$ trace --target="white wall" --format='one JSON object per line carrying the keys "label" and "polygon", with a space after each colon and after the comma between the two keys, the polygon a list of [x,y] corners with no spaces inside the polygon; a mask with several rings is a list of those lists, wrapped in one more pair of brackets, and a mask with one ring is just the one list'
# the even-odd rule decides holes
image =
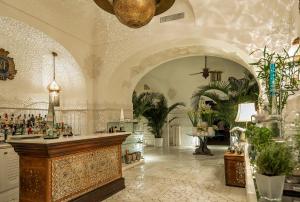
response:
{"label": "white wall", "polygon": [[[254,58],[249,57],[249,53],[254,50],[268,45],[273,49],[280,49],[289,45],[291,39],[295,34],[296,16],[291,12],[297,5],[297,1],[285,0],[278,1],[272,0],[255,0],[251,1],[231,0],[176,0],[174,6],[165,13],[155,17],[151,23],[140,29],[130,29],[124,26],[112,15],[100,9],[93,1],[73,0],[53,0],[49,1],[33,0],[0,0],[0,12],[2,16],[12,17],[29,25],[41,31],[57,41],[69,51],[78,63],[83,72],[86,79],[87,93],[89,128],[97,130],[105,128],[106,121],[117,118],[121,107],[125,109],[126,117],[131,117],[131,94],[140,79],[158,65],[167,61],[182,57],[196,55],[206,55],[217,56],[230,59],[254,71],[246,64]],[[185,11],[186,19],[160,24],[158,18],[162,16],[172,14]],[[20,31],[12,28],[12,32]]]}
{"label": "white wall", "polygon": [[0,17],[0,22],[1,26],[0,33],[0,47],[10,52],[9,57],[14,58],[15,66],[17,73],[13,80],[0,81],[0,113],[6,112],[15,113],[47,113],[48,93],[47,87],[52,80],[53,74],[53,60],[51,52],[54,51],[58,53],[56,60],[56,80],[62,89],[61,96],[61,106],[58,110],[58,121],[64,121],[72,125],[76,133],[80,132],[85,133],[87,132],[86,126],[87,122],[86,112],[87,108],[87,102],[86,81],[81,69],[77,63],[68,51],[58,43],[43,33],[23,23],[7,17]]}
{"label": "white wall", "polygon": [[[200,75],[190,76],[189,74],[202,71],[204,67],[204,56],[195,56],[193,57],[189,57],[173,60],[166,63],[160,65],[142,78],[137,85],[135,89],[138,92],[142,92],[146,83],[151,89],[151,91],[155,91],[163,93],[168,99],[170,104],[177,102],[184,102],[189,108],[192,95],[195,90],[200,86],[209,85],[210,78],[205,79]],[[239,79],[243,77],[243,73],[246,69],[240,65],[234,62],[220,58],[214,57],[208,57],[208,65],[207,65],[210,70],[222,71],[222,81],[227,81],[228,77],[232,76]]]}

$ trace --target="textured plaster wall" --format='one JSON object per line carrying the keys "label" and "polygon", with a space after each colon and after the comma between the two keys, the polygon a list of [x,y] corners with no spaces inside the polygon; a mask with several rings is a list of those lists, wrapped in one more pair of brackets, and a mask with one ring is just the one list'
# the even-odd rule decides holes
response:
{"label": "textured plaster wall", "polygon": [[[296,32],[293,29],[295,22],[289,11],[293,6],[295,1],[278,1],[270,0],[262,1],[258,0],[254,1],[241,1],[237,0],[223,1],[219,0],[213,1],[205,1],[189,0],[190,6],[187,6],[186,1],[176,1],[175,6],[168,11],[167,14],[183,11],[187,13],[193,13],[195,17],[189,16],[183,21],[176,21],[163,24],[158,24],[157,19],[153,20],[150,25],[140,30],[139,34],[133,31],[134,39],[125,35],[126,38],[115,41],[111,41],[106,45],[105,52],[105,58],[111,58],[103,62],[103,66],[111,67],[103,70],[99,77],[96,85],[98,89],[106,95],[104,99],[96,99],[99,105],[107,106],[108,104],[113,106],[124,105],[130,105],[130,93],[126,93],[133,90],[138,80],[158,65],[172,59],[184,56],[205,54],[209,55],[218,56],[222,55],[229,59],[245,64],[249,62],[253,59],[248,56],[250,52],[258,48],[263,48],[266,44],[272,49],[279,49],[288,47],[291,37]],[[117,90],[113,92],[106,90],[112,87]],[[125,99],[116,99],[118,95],[122,95]],[[99,45],[99,51],[104,49]],[[121,36],[122,34],[115,30]]]}
{"label": "textured plaster wall", "polygon": [[49,1],[31,0],[0,0],[0,9],[1,15],[11,17],[23,22],[45,33],[58,42],[70,52],[82,70],[85,77],[87,98],[89,129],[102,130],[107,120],[119,118],[119,111],[121,107],[125,108],[127,118],[131,118],[131,94],[139,80],[158,65],[177,58],[198,55],[206,55],[223,57],[236,62],[254,72],[247,64],[252,58],[247,54],[258,48],[262,48],[266,45],[275,50],[288,47],[291,39],[296,35],[297,16],[295,11],[298,0],[255,0],[251,1],[231,0],[177,0],[172,8],[160,16],[181,12],[185,12],[185,18],[181,20],[159,24],[159,16],[155,17],[150,24],[140,29],[129,29],[118,22],[115,17],[99,9],[93,1],[73,0],[53,0]]}
{"label": "textured plaster wall", "polygon": [[87,102],[86,81],[81,69],[70,53],[58,43],[43,33],[23,23],[8,17],[0,17],[0,22],[1,26],[0,33],[0,47],[10,52],[9,56],[14,58],[15,66],[18,72],[13,80],[0,81],[0,111],[14,113],[31,113],[35,114],[40,113],[46,114],[48,105],[48,95],[47,86],[52,81],[53,73],[53,60],[51,52],[54,51],[58,53],[56,60],[56,80],[62,89],[61,96],[61,106],[58,110],[58,121],[64,121],[72,125],[75,132],[86,132],[87,114],[86,116],[87,106]]}

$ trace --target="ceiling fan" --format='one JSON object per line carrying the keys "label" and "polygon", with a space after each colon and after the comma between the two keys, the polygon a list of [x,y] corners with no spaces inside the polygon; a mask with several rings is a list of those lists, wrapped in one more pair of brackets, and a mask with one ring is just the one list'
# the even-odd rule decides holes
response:
{"label": "ceiling fan", "polygon": [[208,78],[210,73],[214,73],[217,71],[209,71],[209,68],[207,66],[207,56],[205,56],[205,67],[204,67],[202,72],[199,72],[190,74],[191,76],[195,75],[202,74],[202,75],[206,80]]}

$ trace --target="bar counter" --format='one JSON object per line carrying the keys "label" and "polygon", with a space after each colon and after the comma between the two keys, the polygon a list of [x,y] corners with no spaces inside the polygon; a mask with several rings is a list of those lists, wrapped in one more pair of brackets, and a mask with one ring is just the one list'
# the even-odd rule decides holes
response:
{"label": "bar counter", "polygon": [[42,138],[32,139],[10,140],[8,141],[19,155],[20,159],[20,202],[46,202],[79,201],[98,202],[125,188],[124,179],[122,176],[121,145],[122,143],[130,133],[114,133],[112,134],[104,134],[84,136],[62,137],[58,139],[54,139],[46,140]]}

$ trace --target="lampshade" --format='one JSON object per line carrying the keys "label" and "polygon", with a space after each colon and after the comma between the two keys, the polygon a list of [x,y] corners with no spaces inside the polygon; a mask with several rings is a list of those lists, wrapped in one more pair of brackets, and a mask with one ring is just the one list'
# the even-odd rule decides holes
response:
{"label": "lampshade", "polygon": [[257,114],[256,110],[255,109],[255,104],[253,103],[242,103],[238,105],[238,111],[235,121],[238,122],[250,122],[252,116]]}
{"label": "lampshade", "polygon": [[300,37],[297,37],[297,38],[293,40],[292,45],[289,50],[288,53],[289,56],[293,58],[294,61],[300,61]]}

